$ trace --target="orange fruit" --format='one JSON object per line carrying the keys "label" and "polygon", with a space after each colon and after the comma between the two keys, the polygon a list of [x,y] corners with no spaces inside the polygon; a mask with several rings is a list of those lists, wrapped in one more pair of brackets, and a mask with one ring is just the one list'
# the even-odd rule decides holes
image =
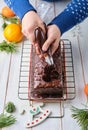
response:
{"label": "orange fruit", "polygon": [[19,24],[15,24],[11,23],[13,24],[8,24],[4,30],[4,32],[3,33],[5,38],[10,42],[19,42],[23,39],[23,35],[21,31],[21,25]]}
{"label": "orange fruit", "polygon": [[2,9],[2,12],[1,12],[3,16],[7,17],[7,18],[15,16],[15,14],[8,6],[4,6]]}
{"label": "orange fruit", "polygon": [[88,95],[88,84],[85,84],[84,88],[84,92],[86,95],[87,97]]}

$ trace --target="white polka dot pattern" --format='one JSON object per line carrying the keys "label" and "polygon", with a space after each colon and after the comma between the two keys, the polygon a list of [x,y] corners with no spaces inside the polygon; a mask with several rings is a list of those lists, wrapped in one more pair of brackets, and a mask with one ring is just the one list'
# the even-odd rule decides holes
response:
{"label": "white polka dot pattern", "polygon": [[13,9],[13,4],[14,0],[4,0],[8,6],[12,9]]}
{"label": "white polka dot pattern", "polygon": [[69,13],[69,12],[73,14],[74,15],[77,22],[78,23],[82,21],[87,17],[88,17],[88,0],[72,0],[71,3],[68,4],[65,10],[66,11]]}
{"label": "white polka dot pattern", "polygon": [[4,0],[7,5],[13,10],[18,17],[22,20],[23,16],[29,11],[32,10],[36,12],[36,11],[32,5],[30,4],[30,0]]}
{"label": "white polka dot pattern", "polygon": [[[61,14],[59,14],[56,18],[52,20],[50,24],[56,24],[60,29],[62,34],[77,24],[81,22],[86,18],[88,17],[88,0],[71,0],[71,1],[67,6],[64,11],[61,12]],[[36,11],[32,5],[31,5],[29,1],[31,0],[4,0],[10,8],[14,11],[17,16],[19,16],[19,17],[22,21],[23,16],[29,11],[32,10]],[[46,0],[48,1],[50,0]]]}

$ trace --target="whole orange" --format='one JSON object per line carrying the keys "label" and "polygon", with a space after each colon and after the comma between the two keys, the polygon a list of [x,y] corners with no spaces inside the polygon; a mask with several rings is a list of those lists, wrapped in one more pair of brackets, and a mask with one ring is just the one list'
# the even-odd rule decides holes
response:
{"label": "whole orange", "polygon": [[5,38],[10,42],[19,42],[23,39],[23,35],[21,31],[21,25],[19,24],[8,24],[4,30],[4,32],[3,33]]}
{"label": "whole orange", "polygon": [[15,14],[8,6],[4,6],[2,9],[2,12],[1,12],[3,16],[7,17],[7,18],[15,16]]}
{"label": "whole orange", "polygon": [[84,88],[84,92],[86,95],[87,97],[88,95],[88,84],[85,84]]}

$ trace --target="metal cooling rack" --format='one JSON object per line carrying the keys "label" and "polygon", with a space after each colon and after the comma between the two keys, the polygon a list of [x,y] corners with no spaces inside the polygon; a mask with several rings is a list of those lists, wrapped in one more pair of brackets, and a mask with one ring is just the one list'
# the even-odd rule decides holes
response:
{"label": "metal cooling rack", "polygon": [[76,94],[75,83],[74,70],[73,59],[72,50],[72,46],[70,41],[66,39],[63,39],[60,44],[61,44],[62,59],[63,61],[63,76],[64,90],[63,88],[64,92],[64,96],[65,94],[64,100],[71,100],[75,98]]}
{"label": "metal cooling rack", "polygon": [[20,65],[20,69],[19,82],[18,93],[18,97],[23,100],[28,100],[28,90],[29,76],[30,61],[31,47],[31,45],[29,41],[25,41],[22,45],[21,60]]}
{"label": "metal cooling rack", "polygon": [[[74,70],[73,63],[72,49],[71,42],[69,40],[65,39],[63,41],[62,39],[60,43],[61,45],[62,59],[64,64],[63,65],[63,73],[64,89],[64,100],[70,100],[74,98],[75,98],[76,93],[75,86]],[[26,42],[22,45],[22,51],[21,58],[20,69],[19,82],[18,93],[18,97],[23,100],[29,100],[29,93],[28,89],[29,85],[29,76],[30,62],[31,46],[29,42],[30,41]]]}

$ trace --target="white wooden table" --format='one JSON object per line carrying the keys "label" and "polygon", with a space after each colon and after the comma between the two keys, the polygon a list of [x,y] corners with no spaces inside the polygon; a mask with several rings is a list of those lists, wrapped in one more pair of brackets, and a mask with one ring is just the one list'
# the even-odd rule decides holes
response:
{"label": "white wooden table", "polygon": [[[88,35],[88,28],[87,30],[88,24],[88,19],[85,20],[85,21],[76,27],[64,34],[62,38],[68,39],[70,40],[72,44],[73,56],[74,67],[75,79],[76,95],[75,99],[71,100],[68,100],[64,102],[64,107],[62,111],[62,113],[64,109],[64,116],[63,118],[59,118],[61,113],[60,112],[60,103],[46,103],[43,109],[49,109],[53,112],[52,113],[48,119],[39,125],[29,129],[34,130],[50,130],[48,129],[57,130],[80,130],[80,129],[77,123],[71,116],[71,114],[72,114],[70,109],[72,105],[73,105],[79,108],[83,108],[82,103],[86,104],[86,97],[83,90],[84,86],[84,79],[87,83],[88,81],[88,62],[87,58],[88,54],[88,44],[87,42],[88,38],[87,33]],[[26,130],[25,125],[28,120],[30,120],[29,107],[30,109],[30,101],[26,100],[22,100],[18,98],[18,88],[19,82],[20,66],[21,58],[22,44],[29,44],[31,43],[27,40],[19,44],[19,52],[14,54],[7,54],[4,52],[0,52],[0,113],[2,113],[4,109],[5,104],[9,101],[13,101],[16,106],[16,111],[13,115],[17,118],[17,122],[13,125],[9,127],[4,128],[1,130],[17,130],[21,129],[22,130]],[[61,12],[67,3],[67,1],[63,2],[62,0],[62,2],[52,3],[46,3],[47,2],[41,3],[42,9],[41,13],[39,13],[45,22],[48,23],[56,15]],[[31,0],[33,5],[38,11],[38,13],[40,9],[39,5],[40,1],[38,0]],[[0,43],[4,38],[2,32],[2,26],[1,28],[2,22],[1,18],[0,20]],[[23,115],[19,115],[19,110],[22,106],[26,111],[27,112]],[[4,0],[0,0],[0,10],[6,4],[2,1]],[[44,4],[47,6],[45,7],[44,8]],[[48,11],[48,15],[47,17],[47,13]],[[44,12],[45,9],[45,14]],[[83,74],[84,71],[84,76]]]}

